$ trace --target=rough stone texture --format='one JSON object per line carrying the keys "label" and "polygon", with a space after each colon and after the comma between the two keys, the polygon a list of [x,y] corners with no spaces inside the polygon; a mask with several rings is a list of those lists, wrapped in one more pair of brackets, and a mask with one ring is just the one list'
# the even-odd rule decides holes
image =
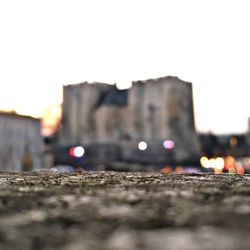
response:
{"label": "rough stone texture", "polygon": [[28,174],[0,173],[0,249],[53,249],[74,250],[83,249],[108,250],[139,249],[149,250],[153,249],[166,250],[185,249],[189,250],[208,249],[228,250],[250,248],[250,222],[250,175],[240,176],[236,175],[188,174],[132,173],[98,172],[84,172],[71,174],[33,173]]}

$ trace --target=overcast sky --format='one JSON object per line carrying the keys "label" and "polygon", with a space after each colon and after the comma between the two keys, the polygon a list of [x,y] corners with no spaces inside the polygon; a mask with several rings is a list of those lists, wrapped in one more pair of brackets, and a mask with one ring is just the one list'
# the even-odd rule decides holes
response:
{"label": "overcast sky", "polygon": [[19,112],[35,116],[40,116],[46,106],[62,102],[62,85],[87,81],[98,81],[110,83],[118,82],[120,86],[126,87],[134,80],[142,80],[171,75],[193,83],[196,124],[197,130],[205,132],[210,131],[217,133],[242,132],[247,131],[247,120],[250,115],[249,95],[250,77],[249,71],[250,61],[250,2],[246,0],[208,0],[170,0],[98,0],[80,1],[46,0],[41,1],[29,0],[2,0],[0,5],[0,109],[15,109]]}

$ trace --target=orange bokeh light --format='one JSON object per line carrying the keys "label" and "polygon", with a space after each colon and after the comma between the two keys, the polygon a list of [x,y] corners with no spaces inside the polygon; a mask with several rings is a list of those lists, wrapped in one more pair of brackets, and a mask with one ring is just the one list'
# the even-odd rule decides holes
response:
{"label": "orange bokeh light", "polygon": [[162,169],[161,170],[162,173],[169,173],[173,172],[173,169],[170,167],[167,166]]}
{"label": "orange bokeh light", "polygon": [[175,170],[176,173],[184,173],[184,168],[180,166],[177,166]]}

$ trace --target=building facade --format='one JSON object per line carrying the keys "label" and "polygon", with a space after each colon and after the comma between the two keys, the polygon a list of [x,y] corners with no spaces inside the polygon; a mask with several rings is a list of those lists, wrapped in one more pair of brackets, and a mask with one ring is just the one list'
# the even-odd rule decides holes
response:
{"label": "building facade", "polygon": [[80,84],[63,86],[63,110],[60,134],[60,144],[64,145],[73,144],[84,144],[100,142],[105,143],[112,142],[116,142],[120,139],[122,131],[126,128],[126,118],[128,114],[127,97],[127,90],[118,90],[116,86],[102,83],[94,83],[90,84],[85,82]]}
{"label": "building facade", "polygon": [[178,162],[198,155],[200,151],[199,141],[195,131],[192,89],[192,84],[188,82],[183,81],[176,77],[163,77],[161,78],[133,82],[131,88],[126,90],[118,90],[115,85],[96,83],[90,84],[86,82],[80,84],[64,86],[63,91],[64,95],[62,120],[61,127],[59,134],[59,141],[60,145],[74,145],[79,144],[84,145],[92,143],[101,143],[122,145],[122,150],[123,158],[131,160],[136,158],[135,146],[138,142],[143,141],[147,142],[150,146],[148,149],[147,157],[156,158],[164,158],[166,154],[166,150],[163,146],[164,141],[169,140],[174,142],[175,148],[171,154]]}
{"label": "building facade", "polygon": [[28,116],[24,116],[14,113],[0,112],[0,171],[26,171],[37,170],[42,167],[43,145],[43,140],[41,135],[41,131],[40,120]]}

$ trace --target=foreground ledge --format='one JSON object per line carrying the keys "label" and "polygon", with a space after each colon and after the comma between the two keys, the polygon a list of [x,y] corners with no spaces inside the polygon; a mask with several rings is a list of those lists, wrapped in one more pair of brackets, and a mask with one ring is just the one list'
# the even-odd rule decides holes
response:
{"label": "foreground ledge", "polygon": [[0,249],[61,249],[66,250],[95,249],[99,250],[168,249],[172,250],[179,249],[195,250],[200,249],[250,249],[250,243],[250,175],[245,175],[181,174],[93,172],[56,174],[47,172],[41,173],[0,173]]}

